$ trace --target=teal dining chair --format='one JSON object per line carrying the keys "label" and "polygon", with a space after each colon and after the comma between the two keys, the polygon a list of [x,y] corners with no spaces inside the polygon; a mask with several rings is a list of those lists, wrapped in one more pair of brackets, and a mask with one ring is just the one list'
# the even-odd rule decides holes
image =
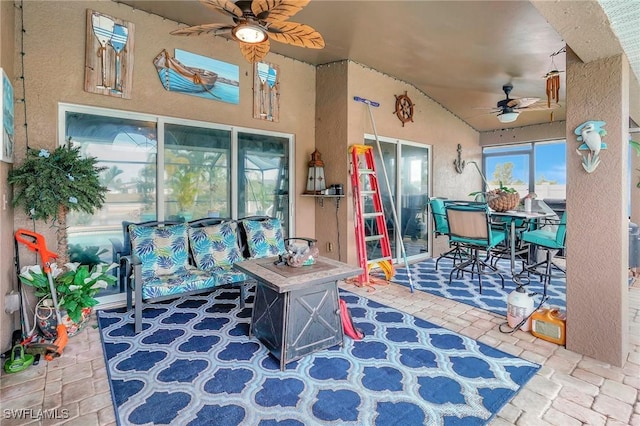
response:
{"label": "teal dining chair", "polygon": [[504,286],[504,278],[499,268],[491,264],[489,260],[491,250],[506,239],[504,230],[496,230],[491,221],[490,214],[487,204],[483,203],[468,204],[452,204],[446,206],[446,213],[449,226],[449,232],[450,240],[461,248],[466,248],[469,252],[468,260],[455,264],[450,274],[449,283],[451,283],[453,272],[470,272],[472,279],[474,274],[478,274],[479,292],[482,293],[482,275],[496,275],[500,277],[502,289]]}
{"label": "teal dining chair", "polygon": [[[441,236],[449,236],[449,227],[445,207],[445,199],[441,198],[430,198],[429,203],[434,223],[434,234],[436,237]],[[449,238],[449,246],[452,248],[448,251],[440,254],[435,263],[435,268],[437,271],[439,261],[444,258],[451,259],[455,265],[457,259],[461,262],[469,255],[464,250],[460,248],[459,244],[453,242]]]}
{"label": "teal dining chair", "polygon": [[[559,251],[565,249],[567,212],[565,211],[559,221],[547,219],[540,229],[523,232],[521,236],[522,240],[529,243],[536,249],[541,249],[546,251],[545,260],[530,264],[525,265],[523,272],[535,274],[540,276],[544,286],[544,295],[546,295],[547,287],[551,278],[559,275],[552,275],[552,268],[558,269],[561,273],[560,277],[565,274],[565,270],[553,263],[553,259]],[[556,225],[554,230],[549,230],[550,225]]]}

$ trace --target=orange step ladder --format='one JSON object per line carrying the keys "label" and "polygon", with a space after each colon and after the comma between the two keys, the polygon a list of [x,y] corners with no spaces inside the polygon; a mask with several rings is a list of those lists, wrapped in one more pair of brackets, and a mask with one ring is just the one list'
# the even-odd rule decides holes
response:
{"label": "orange step ladder", "polygon": [[[357,246],[358,264],[365,271],[358,278],[359,286],[371,285],[369,270],[378,265],[384,273],[387,280],[391,279],[394,274],[393,260],[380,191],[373,153],[373,147],[365,145],[356,145],[348,147],[351,154],[351,181],[353,193],[355,216],[355,233]],[[375,259],[368,259],[366,243],[375,241],[379,242],[382,257]],[[373,211],[365,211],[365,198],[371,198]],[[371,224],[368,236],[366,225]]]}

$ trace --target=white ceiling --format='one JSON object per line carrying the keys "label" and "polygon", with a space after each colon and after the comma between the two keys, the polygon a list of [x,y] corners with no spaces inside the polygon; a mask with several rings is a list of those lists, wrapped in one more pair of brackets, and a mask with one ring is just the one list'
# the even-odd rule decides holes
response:
{"label": "white ceiling", "polygon": [[[581,59],[581,50],[559,35],[554,28],[570,28],[569,35],[584,33],[590,29],[580,26],[581,13],[595,7],[601,15],[605,16],[598,2],[496,1],[429,1],[314,0],[289,20],[310,25],[323,35],[326,45],[322,50],[307,49],[271,42],[271,52],[316,65],[324,64],[347,59],[411,84],[480,132],[561,120],[565,120],[564,73],[561,73],[560,107],[551,110],[522,112],[515,122],[502,125],[489,110],[505,97],[501,87],[510,81],[514,87],[511,97],[537,97],[546,101],[546,84],[542,76],[552,69],[551,55],[569,43]],[[205,7],[195,0],[172,1],[115,0],[188,26],[209,23],[232,23],[230,18]],[[634,18],[634,32],[628,31],[628,39],[637,41],[637,29],[640,25],[640,11]],[[554,64],[557,70],[565,70],[564,53],[554,57]],[[622,51],[616,36],[607,38],[612,50]],[[578,8],[579,13],[567,14],[563,6]],[[640,2],[631,1],[631,9],[640,10]],[[395,99],[375,100],[393,105]],[[613,34],[605,17],[605,28]],[[584,43],[593,50],[594,43]]]}

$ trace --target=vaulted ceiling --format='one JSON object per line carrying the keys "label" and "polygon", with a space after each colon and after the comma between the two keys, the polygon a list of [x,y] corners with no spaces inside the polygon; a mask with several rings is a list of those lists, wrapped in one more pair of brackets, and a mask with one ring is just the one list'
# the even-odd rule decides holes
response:
{"label": "vaulted ceiling", "polygon": [[[312,0],[306,7],[289,20],[313,26],[323,35],[326,45],[322,50],[309,49],[271,42],[271,52],[316,65],[348,59],[411,84],[480,132],[561,120],[565,120],[564,73],[560,73],[561,86],[559,103],[554,109],[522,112],[514,123],[500,123],[491,110],[505,96],[501,87],[510,82],[514,87],[510,97],[541,98],[546,105],[546,83],[543,77],[549,70],[565,70],[565,54],[552,55],[568,43],[582,60],[587,61],[620,53],[623,49],[600,4],[594,1],[549,2],[544,1],[350,1]],[[174,1],[116,0],[187,26],[209,23],[232,23],[231,17],[211,10],[195,0]],[[631,9],[638,14],[632,17],[635,30],[640,24],[640,3],[632,1]],[[618,17],[628,15],[618,11]],[[214,37],[206,34],[198,37]]]}

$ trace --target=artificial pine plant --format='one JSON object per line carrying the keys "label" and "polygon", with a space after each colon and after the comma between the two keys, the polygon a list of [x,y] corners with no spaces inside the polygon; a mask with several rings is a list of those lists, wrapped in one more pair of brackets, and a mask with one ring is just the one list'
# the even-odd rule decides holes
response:
{"label": "artificial pine plant", "polygon": [[8,183],[14,185],[13,206],[22,206],[27,214],[34,220],[43,220],[56,228],[58,255],[57,263],[60,267],[69,262],[66,219],[68,211],[80,211],[93,214],[95,210],[101,208],[105,200],[105,195],[108,189],[100,184],[99,174],[107,168],[97,166],[97,159],[93,157],[81,157],[80,148],[72,146],[70,138],[66,145],[58,147],[52,153],[45,149],[38,150],[29,148],[24,163],[9,172]]}

